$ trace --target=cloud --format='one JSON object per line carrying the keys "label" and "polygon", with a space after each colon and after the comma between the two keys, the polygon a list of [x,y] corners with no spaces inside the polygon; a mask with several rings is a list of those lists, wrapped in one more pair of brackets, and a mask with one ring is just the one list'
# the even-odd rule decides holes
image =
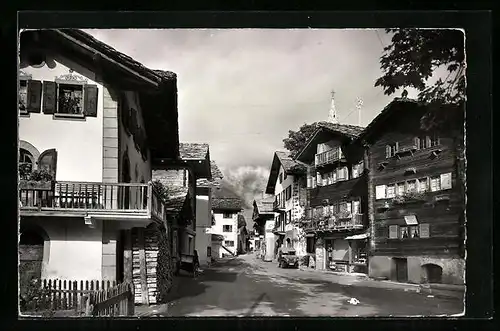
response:
{"label": "cloud", "polygon": [[263,192],[269,175],[269,169],[261,166],[240,166],[240,167],[228,169],[223,169],[224,177],[222,184],[223,186],[241,198],[245,209],[251,209],[255,198],[261,198]]}

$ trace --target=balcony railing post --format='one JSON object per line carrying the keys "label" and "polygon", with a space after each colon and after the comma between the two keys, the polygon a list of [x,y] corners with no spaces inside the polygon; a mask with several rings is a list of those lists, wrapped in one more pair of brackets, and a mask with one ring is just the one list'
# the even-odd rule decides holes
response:
{"label": "balcony railing post", "polygon": [[148,182],[147,195],[147,202],[148,200],[147,206],[147,210],[148,214],[151,214],[152,210],[152,201],[153,189],[152,182],[150,181]]}

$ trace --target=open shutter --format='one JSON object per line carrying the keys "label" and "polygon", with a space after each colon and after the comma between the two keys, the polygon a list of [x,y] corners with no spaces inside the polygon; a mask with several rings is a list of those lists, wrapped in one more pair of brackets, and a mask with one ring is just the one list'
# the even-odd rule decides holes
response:
{"label": "open shutter", "polygon": [[420,238],[429,238],[430,236],[430,228],[429,224],[421,224],[419,225],[420,229]]}
{"label": "open shutter", "polygon": [[452,181],[451,183],[452,178],[452,174],[450,173],[444,173],[446,174],[441,174],[440,177],[441,190],[451,189],[452,187]]}
{"label": "open shutter", "polygon": [[41,103],[42,89],[42,85],[41,81],[35,80],[28,80],[27,85],[27,108],[28,112],[39,113],[40,113]]}
{"label": "open shutter", "polygon": [[48,171],[52,174],[54,181],[56,177],[57,163],[57,153],[56,149],[49,149],[40,154],[39,158],[38,159],[38,169],[44,169]]}
{"label": "open shutter", "polygon": [[398,142],[395,142],[395,149],[397,153],[399,150],[399,146]]}
{"label": "open shutter", "polygon": [[98,92],[97,85],[85,85],[84,88],[84,115],[90,117],[97,117],[97,104]]}
{"label": "open shutter", "polygon": [[386,198],[386,185],[380,185],[376,186],[376,199],[382,199]]}
{"label": "open shutter", "polygon": [[389,145],[386,145],[386,158],[390,158],[391,154],[391,149]]}
{"label": "open shutter", "polygon": [[398,225],[390,225],[389,228],[389,239],[398,239]]}
{"label": "open shutter", "polygon": [[416,149],[420,149],[420,139],[417,137],[415,137],[414,140],[414,144]]}
{"label": "open shutter", "polygon": [[49,81],[44,81],[43,84],[43,113],[46,114],[54,114],[56,111],[56,107],[57,97],[56,99],[57,91],[57,85],[55,82]]}

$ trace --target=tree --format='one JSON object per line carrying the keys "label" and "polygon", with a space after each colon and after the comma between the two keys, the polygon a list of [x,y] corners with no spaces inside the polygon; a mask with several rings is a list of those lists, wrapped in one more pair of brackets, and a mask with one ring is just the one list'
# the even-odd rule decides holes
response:
{"label": "tree", "polygon": [[309,137],[314,133],[318,126],[318,122],[315,122],[311,124],[304,124],[296,131],[289,130],[288,138],[283,139],[284,146],[287,150],[291,152],[292,157],[295,157],[298,152],[304,147]]}
{"label": "tree", "polygon": [[[418,100],[429,103],[429,111],[422,119],[422,128],[428,130],[463,118],[463,109],[465,98],[465,67],[464,34],[461,30],[441,29],[386,29],[387,33],[393,34],[391,44],[384,48],[384,53],[380,60],[381,68],[384,72],[383,76],[376,80],[375,85],[383,87],[385,95],[392,95],[402,87],[406,93],[406,88],[414,88],[419,92]],[[435,72],[439,68],[446,68],[448,74],[444,81],[441,77],[433,84],[428,86],[426,82]],[[454,112],[449,110],[459,110]]]}

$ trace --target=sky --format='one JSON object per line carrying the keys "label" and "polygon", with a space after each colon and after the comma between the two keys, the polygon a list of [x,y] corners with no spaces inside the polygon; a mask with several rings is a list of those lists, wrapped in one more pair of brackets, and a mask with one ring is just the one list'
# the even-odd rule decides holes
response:
{"label": "sky", "polygon": [[[385,96],[381,87],[374,87],[375,80],[382,75],[379,62],[384,47],[390,43],[390,37],[382,30],[306,29],[174,29],[150,30],[84,30],[92,35],[150,68],[174,71],[178,76],[178,90],[179,134],[182,142],[209,142],[211,158],[216,161],[228,181],[249,201],[255,196],[259,196],[267,179],[274,151],[284,150],[282,140],[288,136],[288,130],[296,130],[304,123],[327,120],[331,102],[331,91],[335,90],[335,101],[339,123],[366,126],[397,95]],[[355,107],[357,97],[363,101],[359,118]]]}

